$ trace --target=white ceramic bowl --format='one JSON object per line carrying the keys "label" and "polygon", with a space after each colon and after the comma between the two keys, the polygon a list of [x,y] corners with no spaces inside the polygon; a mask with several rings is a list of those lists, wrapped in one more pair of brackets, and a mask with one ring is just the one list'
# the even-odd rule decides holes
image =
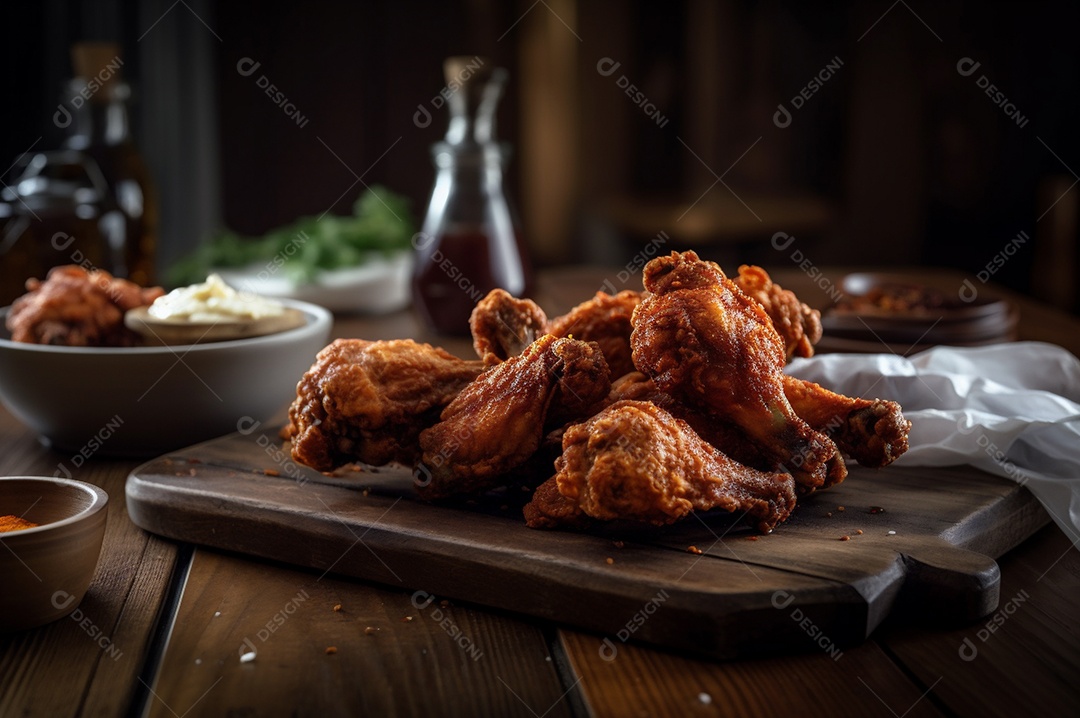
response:
{"label": "white ceramic bowl", "polygon": [[328,341],[332,318],[328,310],[301,301],[280,300],[304,313],[307,322],[299,328],[272,335],[188,346],[117,348],[58,347],[13,342],[3,325],[8,309],[0,310],[0,401],[20,420],[38,433],[45,442],[84,461],[94,454],[117,456],[152,456],[235,431],[244,419],[269,420],[294,398],[296,384]]}
{"label": "white ceramic bowl", "polygon": [[0,591],[0,633],[31,628],[56,620],[72,612],[83,598],[94,574],[102,544],[106,521],[107,493],[98,487],[79,481],[41,477],[0,477],[0,515],[15,515],[40,525],[36,528],[0,533],[0,575],[3,579],[3,587]]}

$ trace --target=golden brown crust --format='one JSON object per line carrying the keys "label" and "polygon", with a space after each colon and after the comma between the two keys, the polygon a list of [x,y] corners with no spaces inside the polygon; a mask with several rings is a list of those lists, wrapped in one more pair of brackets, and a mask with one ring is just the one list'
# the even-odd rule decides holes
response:
{"label": "golden brown crust", "polygon": [[528,527],[538,529],[585,529],[595,522],[582,511],[577,503],[561,494],[554,476],[541,484],[535,491],[530,502],[523,507],[523,514]]}
{"label": "golden brown crust", "polygon": [[602,521],[620,520],[659,526],[670,524],[693,511],[707,511],[714,508],[747,512],[761,531],[768,532],[788,517],[795,504],[794,483],[790,475],[757,471],[737,463],[699,437],[689,425],[650,402],[620,401],[583,423],[569,427],[563,437],[563,451],[554,480],[540,487],[525,512],[530,527],[539,528],[581,524],[581,514]]}
{"label": "golden brown crust", "polygon": [[890,464],[908,449],[908,436],[912,423],[904,418],[900,405],[892,401],[848,397],[828,390],[815,383],[784,375],[784,394],[797,414],[813,428],[832,437],[840,449],[850,455],[861,465],[877,468]]}
{"label": "golden brown crust", "polygon": [[741,265],[733,282],[740,290],[761,304],[770,318],[774,328],[784,341],[786,355],[789,360],[792,356],[809,357],[814,355],[813,347],[822,337],[821,313],[800,301],[794,293],[773,282],[767,272],[761,267],[750,265]]}
{"label": "golden brown crust", "polygon": [[604,357],[596,345],[572,339],[544,335],[528,347],[524,353],[489,368],[457,396],[442,413],[439,422],[421,434],[423,484],[418,489],[422,497],[435,498],[481,490],[497,485],[507,472],[523,464],[539,449],[550,415],[560,423],[587,415],[590,408],[606,396],[610,388],[610,377]]}
{"label": "golden brown crust", "polygon": [[660,407],[676,418],[686,422],[700,437],[729,457],[744,465],[766,471],[776,468],[774,462],[737,426],[675,399],[671,395],[659,390],[651,379],[638,371],[624,376],[614,382],[605,403],[605,407],[623,400],[648,401]]}
{"label": "golden brown crust", "polygon": [[782,371],[786,358],[783,342],[762,305],[746,296],[714,263],[702,261],[694,252],[676,253],[652,260],[644,269],[645,288],[650,292],[634,313],[632,343],[634,364],[654,381],[658,389],[695,409],[740,428],[774,465],[792,472],[802,491],[811,491],[837,483],[846,476],[846,468],[835,444],[826,436],[814,430],[798,417],[784,396]]}
{"label": "golden brown crust", "polygon": [[712,508],[747,512],[760,531],[770,531],[791,514],[797,495],[842,482],[847,470],[836,444],[866,466],[886,465],[906,450],[909,425],[895,402],[849,398],[782,374],[789,352],[810,352],[818,317],[756,267],[743,267],[739,278],[749,294],[714,265],[688,252],[654,259],[643,270],[646,292],[601,293],[550,323],[536,304],[495,289],[478,305],[471,322],[475,348],[484,361],[465,362],[431,346],[408,341],[372,342],[342,339],[326,348],[301,382],[290,415],[295,459],[323,470],[358,459],[367,463],[410,462],[417,466],[419,496],[430,499],[485,490],[512,481],[540,482],[524,512],[528,525],[537,528],[585,528],[602,520],[659,527]]}
{"label": "golden brown crust", "polygon": [[502,289],[494,289],[476,305],[470,317],[470,327],[475,351],[487,367],[518,355],[540,336],[546,333],[547,317],[541,308],[529,299],[517,299]]}
{"label": "golden brown crust", "polygon": [[631,319],[633,312],[641,300],[642,292],[625,290],[613,295],[600,291],[591,299],[578,305],[568,313],[549,321],[547,332],[560,337],[572,336],[583,341],[597,342],[605,357],[614,378],[635,370],[632,360],[630,347]]}
{"label": "golden brown crust", "polygon": [[442,349],[408,340],[370,341],[339,338],[320,352],[315,363],[302,377],[297,388],[297,396],[289,410],[293,459],[324,472],[356,460],[372,464],[383,464],[393,460],[410,463],[419,457],[419,432],[438,421],[439,414],[482,370],[482,362],[461,360]]}
{"label": "golden brown crust", "polygon": [[140,336],[124,326],[124,313],[133,308],[147,306],[165,293],[161,287],[143,288],[127,280],[115,277],[103,270],[88,271],[76,264],[52,268],[44,282],[33,278],[26,281],[28,293],[15,300],[6,321],[13,340],[18,342],[66,346],[119,347],[134,346],[140,342]]}

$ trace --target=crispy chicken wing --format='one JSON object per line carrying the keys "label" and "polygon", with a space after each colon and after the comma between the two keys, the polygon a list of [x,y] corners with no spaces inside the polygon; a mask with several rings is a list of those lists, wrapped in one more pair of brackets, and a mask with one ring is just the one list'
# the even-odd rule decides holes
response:
{"label": "crispy chicken wing", "polygon": [[700,437],[734,460],[747,466],[765,471],[771,470],[774,464],[738,426],[677,400],[665,392],[660,391],[653,380],[638,371],[622,376],[614,382],[604,405],[609,406],[623,400],[647,401],[655,404],[676,418],[686,422]]}
{"label": "crispy chicken wing", "polygon": [[521,354],[539,336],[546,334],[547,317],[541,308],[529,299],[517,299],[504,290],[498,288],[493,290],[475,306],[470,317],[470,326],[474,348],[487,367]]}
{"label": "crispy chicken wing", "polygon": [[762,305],[746,296],[714,263],[701,261],[694,252],[676,253],[650,261],[644,270],[645,287],[649,292],[634,313],[632,338],[633,364],[655,381],[657,388],[705,413],[738,426],[776,467],[790,471],[803,492],[830,486],[846,477],[846,468],[835,444],[827,436],[810,428],[794,411],[784,395],[782,370],[786,360],[784,345]]}
{"label": "crispy chicken wing", "polygon": [[770,318],[774,327],[784,341],[786,356],[789,360],[792,356],[809,357],[814,355],[813,345],[822,337],[821,313],[799,301],[794,293],[773,282],[767,272],[759,266],[742,265],[733,281],[745,294],[761,304]]}
{"label": "crispy chicken wing", "polygon": [[127,310],[150,304],[165,293],[161,287],[143,288],[127,280],[115,277],[103,270],[88,271],[77,265],[53,267],[45,281],[30,279],[25,283],[28,293],[15,300],[5,322],[14,341],[32,343],[69,346],[132,346],[140,342],[140,336],[124,326],[124,314]]}
{"label": "crispy chicken wing", "polygon": [[632,313],[640,302],[642,293],[625,289],[614,296],[600,291],[591,299],[578,305],[568,313],[549,321],[547,332],[560,337],[572,336],[583,341],[593,341],[600,345],[614,378],[635,370],[631,357],[630,341]]}
{"label": "crispy chicken wing", "polygon": [[523,507],[523,514],[528,527],[536,529],[587,529],[596,521],[584,512],[576,500],[563,495],[560,491],[556,476],[552,476],[537,487],[529,503]]}
{"label": "crispy chicken wing", "polygon": [[592,408],[606,396],[610,388],[610,376],[604,356],[596,344],[544,335],[528,347],[524,353],[489,368],[457,396],[442,413],[440,421],[419,436],[423,453],[418,472],[419,493],[427,499],[480,490],[498,485],[504,474],[528,460],[539,448],[547,426],[586,416]]}
{"label": "crispy chicken wing", "polygon": [[784,375],[784,393],[795,412],[813,428],[832,437],[838,446],[862,465],[875,468],[887,466],[907,450],[911,422],[905,419],[899,403],[878,399],[851,398],[828,390],[815,383]]}
{"label": "crispy chicken wing", "polygon": [[[830,391],[814,383],[783,375],[784,393],[796,414],[815,430],[830,436],[839,448],[864,466],[878,468],[888,465],[908,449],[907,437],[912,422],[905,420],[899,403],[885,400],[853,398]],[[687,423],[704,439],[730,457],[746,465],[766,470],[770,462],[742,430],[736,426],[680,402],[658,389],[652,380],[639,371],[621,377],[613,382],[605,407],[623,400],[650,401]]]}
{"label": "crispy chicken wing", "polygon": [[[625,290],[615,295],[598,292],[595,297],[579,305],[565,315],[552,319],[547,326],[547,331],[557,336],[573,336],[581,340],[599,342],[615,378],[637,370],[633,364],[630,342],[632,313],[643,297],[643,292]],[[742,265],[734,283],[749,296],[763,306],[773,325],[784,341],[787,358],[798,356],[808,357],[813,355],[813,345],[820,340],[822,333],[820,312],[799,301],[794,293],[773,282],[765,270],[758,266]]]}
{"label": "crispy chicken wing", "polygon": [[634,371],[630,350],[631,317],[642,296],[640,292],[625,290],[613,296],[600,291],[591,299],[578,305],[567,314],[548,320],[541,308],[529,299],[516,299],[502,289],[495,289],[477,304],[469,321],[477,354],[490,366],[519,354],[540,335],[547,333],[559,337],[572,337],[579,340],[597,342],[607,361],[612,375],[616,377]]}
{"label": "crispy chicken wing", "polygon": [[789,474],[760,472],[735,462],[699,437],[689,425],[650,402],[619,401],[587,421],[567,428],[563,440],[563,453],[556,463],[558,474],[539,488],[524,513],[529,527],[581,526],[585,516],[601,520],[624,520],[661,526],[672,523],[692,512],[720,508],[730,512],[745,511],[765,533],[787,518],[795,505],[794,481]]}
{"label": "crispy chicken wing", "polygon": [[408,340],[370,341],[355,339],[338,339],[319,352],[315,363],[304,375],[297,386],[297,397],[289,409],[293,459],[324,472],[355,460],[377,465],[394,460],[411,464],[419,455],[419,432],[438,421],[439,413],[483,370],[482,362],[461,360],[442,349]]}
{"label": "crispy chicken wing", "polygon": [[638,401],[651,401],[658,395],[668,396],[657,389],[655,382],[642,372],[635,371],[622,375],[614,380],[606,402],[606,406],[625,400]]}

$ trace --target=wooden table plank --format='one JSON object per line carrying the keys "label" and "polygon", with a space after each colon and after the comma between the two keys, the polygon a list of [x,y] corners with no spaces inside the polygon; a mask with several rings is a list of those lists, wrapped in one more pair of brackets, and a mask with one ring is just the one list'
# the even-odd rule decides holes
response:
{"label": "wooden table plank", "polygon": [[559,647],[572,669],[581,677],[579,688],[588,711],[598,718],[640,716],[681,718],[685,716],[820,716],[827,718],[840,716],[903,715],[909,718],[942,715],[924,695],[925,688],[910,681],[873,642],[838,653],[817,652],[805,655],[722,663],[704,662],[635,645],[620,645],[616,654],[606,651],[600,637],[571,631],[560,631]]}
{"label": "wooden table plank", "polygon": [[[185,586],[183,598],[150,700],[148,716],[182,715],[196,705],[201,715],[266,715],[287,711],[292,715],[421,715],[502,716],[570,716],[569,704],[542,630],[536,625],[462,605],[442,605],[440,596],[426,605],[427,596],[395,591],[198,548]],[[256,652],[253,662],[240,662],[241,653]]]}
{"label": "wooden table plank", "polygon": [[0,637],[0,715],[48,716],[124,714],[134,693],[176,559],[176,545],[156,538],[135,526],[128,517],[124,495],[125,477],[137,462],[94,459],[77,468],[71,459],[43,448],[30,432],[16,423],[8,412],[0,410],[0,475],[54,475],[62,463],[75,478],[100,486],[110,495],[106,531],[96,573],[84,599],[73,615],[41,628]]}
{"label": "wooden table plank", "polygon": [[940,680],[934,691],[957,715],[1073,715],[1080,704],[1080,609],[1076,606],[1080,590],[1080,554],[1057,525],[1051,525],[1001,559],[1002,576],[1001,601],[997,611],[989,618],[955,630],[914,631],[905,626],[889,626],[878,639],[914,675],[927,684]]}

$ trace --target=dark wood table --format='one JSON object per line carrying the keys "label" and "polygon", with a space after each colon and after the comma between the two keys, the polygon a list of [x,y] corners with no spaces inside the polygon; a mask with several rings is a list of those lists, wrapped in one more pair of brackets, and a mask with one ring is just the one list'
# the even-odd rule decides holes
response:
{"label": "dark wood table", "polygon": [[[102,486],[111,496],[104,547],[93,583],[76,616],[38,629],[0,637],[0,716],[134,715],[173,716],[341,715],[596,716],[776,715],[781,716],[1073,715],[1080,699],[1080,555],[1063,532],[1052,524],[1003,558],[1000,612],[972,626],[932,626],[891,617],[868,641],[835,657],[820,653],[735,662],[709,662],[629,644],[610,662],[601,656],[601,637],[496,611],[452,603],[439,609],[472,642],[466,651],[432,612],[417,610],[408,592],[160,539],[137,528],[128,517],[124,500],[124,481],[138,461],[92,459],[74,477]],[[64,457],[48,450],[6,412],[0,410],[0,474],[52,475]],[[575,269],[544,275],[540,302],[552,313],[562,312],[609,281],[621,289],[618,270]],[[1061,343],[1075,353],[1080,351],[1080,320],[1018,297],[1012,297],[1022,310],[1021,337]],[[339,318],[334,334],[375,339],[412,336],[427,339],[408,312],[384,318]],[[807,273],[788,265],[773,275],[812,302],[826,302],[821,277],[840,277],[840,272]],[[958,286],[964,277],[952,272],[921,273]],[[457,352],[468,352],[467,343],[437,340]],[[245,664],[239,656],[257,646],[257,659]]]}

